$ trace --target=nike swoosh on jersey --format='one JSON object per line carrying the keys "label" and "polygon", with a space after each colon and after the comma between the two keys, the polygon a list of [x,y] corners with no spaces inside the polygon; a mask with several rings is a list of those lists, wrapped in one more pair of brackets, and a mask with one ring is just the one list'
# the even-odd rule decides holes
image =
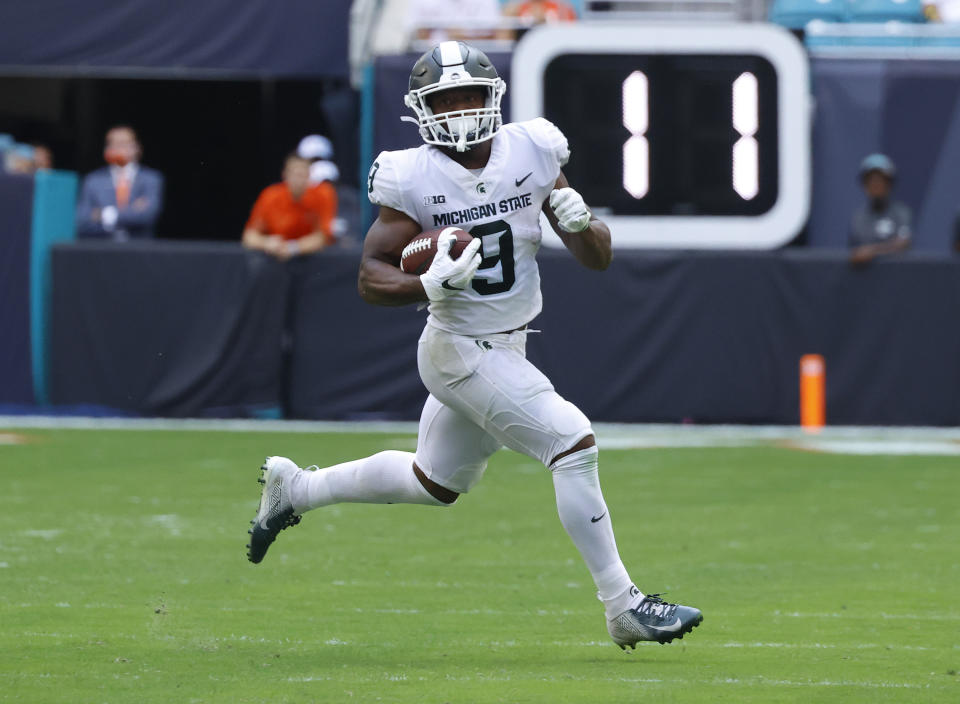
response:
{"label": "nike swoosh on jersey", "polygon": [[591,519],[590,519],[592,523],[595,523],[599,521],[604,517],[606,512],[605,512],[600,515],[595,517],[591,517]]}
{"label": "nike swoosh on jersey", "polygon": [[441,287],[445,289],[459,291],[465,290],[463,288],[455,287],[449,284],[449,279],[442,281]]}
{"label": "nike swoosh on jersey", "polygon": [[532,171],[527,174],[527,175],[520,179],[516,179],[515,182],[515,186],[518,188],[531,176],[533,172]]}

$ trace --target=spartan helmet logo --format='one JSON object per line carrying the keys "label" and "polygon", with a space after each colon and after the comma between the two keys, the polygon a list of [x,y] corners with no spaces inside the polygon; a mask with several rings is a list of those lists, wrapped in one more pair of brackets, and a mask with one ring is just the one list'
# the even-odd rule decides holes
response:
{"label": "spartan helmet logo", "polygon": [[486,195],[487,193],[485,183],[481,182],[477,184],[476,189],[478,194],[482,195]]}

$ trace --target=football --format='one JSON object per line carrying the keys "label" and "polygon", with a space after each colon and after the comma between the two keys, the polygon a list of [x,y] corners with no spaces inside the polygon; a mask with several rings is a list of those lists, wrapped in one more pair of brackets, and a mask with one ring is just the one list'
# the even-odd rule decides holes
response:
{"label": "football", "polygon": [[457,259],[465,248],[474,238],[466,231],[456,228],[451,227],[424,231],[414,237],[405,247],[402,252],[400,266],[402,271],[417,275],[423,274],[430,266],[437,252],[437,242],[441,234],[447,230],[452,230],[456,237],[450,249],[450,258]]}

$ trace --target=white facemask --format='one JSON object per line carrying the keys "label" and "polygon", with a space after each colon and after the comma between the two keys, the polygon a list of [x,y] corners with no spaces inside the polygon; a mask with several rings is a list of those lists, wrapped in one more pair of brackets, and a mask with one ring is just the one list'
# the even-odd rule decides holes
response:
{"label": "white facemask", "polygon": [[[402,116],[402,120],[414,122],[419,125],[421,136],[426,143],[440,146],[453,147],[461,152],[494,136],[502,127],[500,105],[506,86],[500,78],[479,78],[469,77],[469,80],[455,81],[444,84],[434,84],[410,91],[405,97],[405,104],[416,112],[417,118]],[[467,115],[434,115],[427,105],[428,95],[451,88],[474,86],[488,88],[488,94],[483,108],[466,110]]]}

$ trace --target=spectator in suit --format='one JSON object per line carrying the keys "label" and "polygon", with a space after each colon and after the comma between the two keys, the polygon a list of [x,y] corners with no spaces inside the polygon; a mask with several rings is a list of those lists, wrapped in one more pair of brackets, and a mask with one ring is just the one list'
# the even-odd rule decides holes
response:
{"label": "spectator in suit", "polygon": [[163,206],[164,182],[162,174],[139,163],[142,152],[136,133],[131,126],[121,125],[110,128],[106,134],[104,158],[108,165],[88,174],[83,180],[76,215],[77,228],[79,236],[108,238],[119,242],[139,238],[152,238],[155,234],[155,227]]}
{"label": "spectator in suit", "polygon": [[859,172],[867,202],[854,213],[850,235],[850,262],[856,265],[867,264],[877,256],[904,251],[910,246],[912,234],[912,214],[910,208],[901,202],[892,199],[891,195],[896,172],[893,162],[884,154],[871,154],[862,161]]}
{"label": "spectator in suit", "polygon": [[263,251],[281,260],[318,251],[334,242],[333,221],[337,211],[337,198],[335,188],[328,180],[314,185],[310,185],[310,161],[294,153],[286,158],[283,173],[283,181],[272,185],[263,190],[254,205],[242,236],[242,243],[246,248]]}

